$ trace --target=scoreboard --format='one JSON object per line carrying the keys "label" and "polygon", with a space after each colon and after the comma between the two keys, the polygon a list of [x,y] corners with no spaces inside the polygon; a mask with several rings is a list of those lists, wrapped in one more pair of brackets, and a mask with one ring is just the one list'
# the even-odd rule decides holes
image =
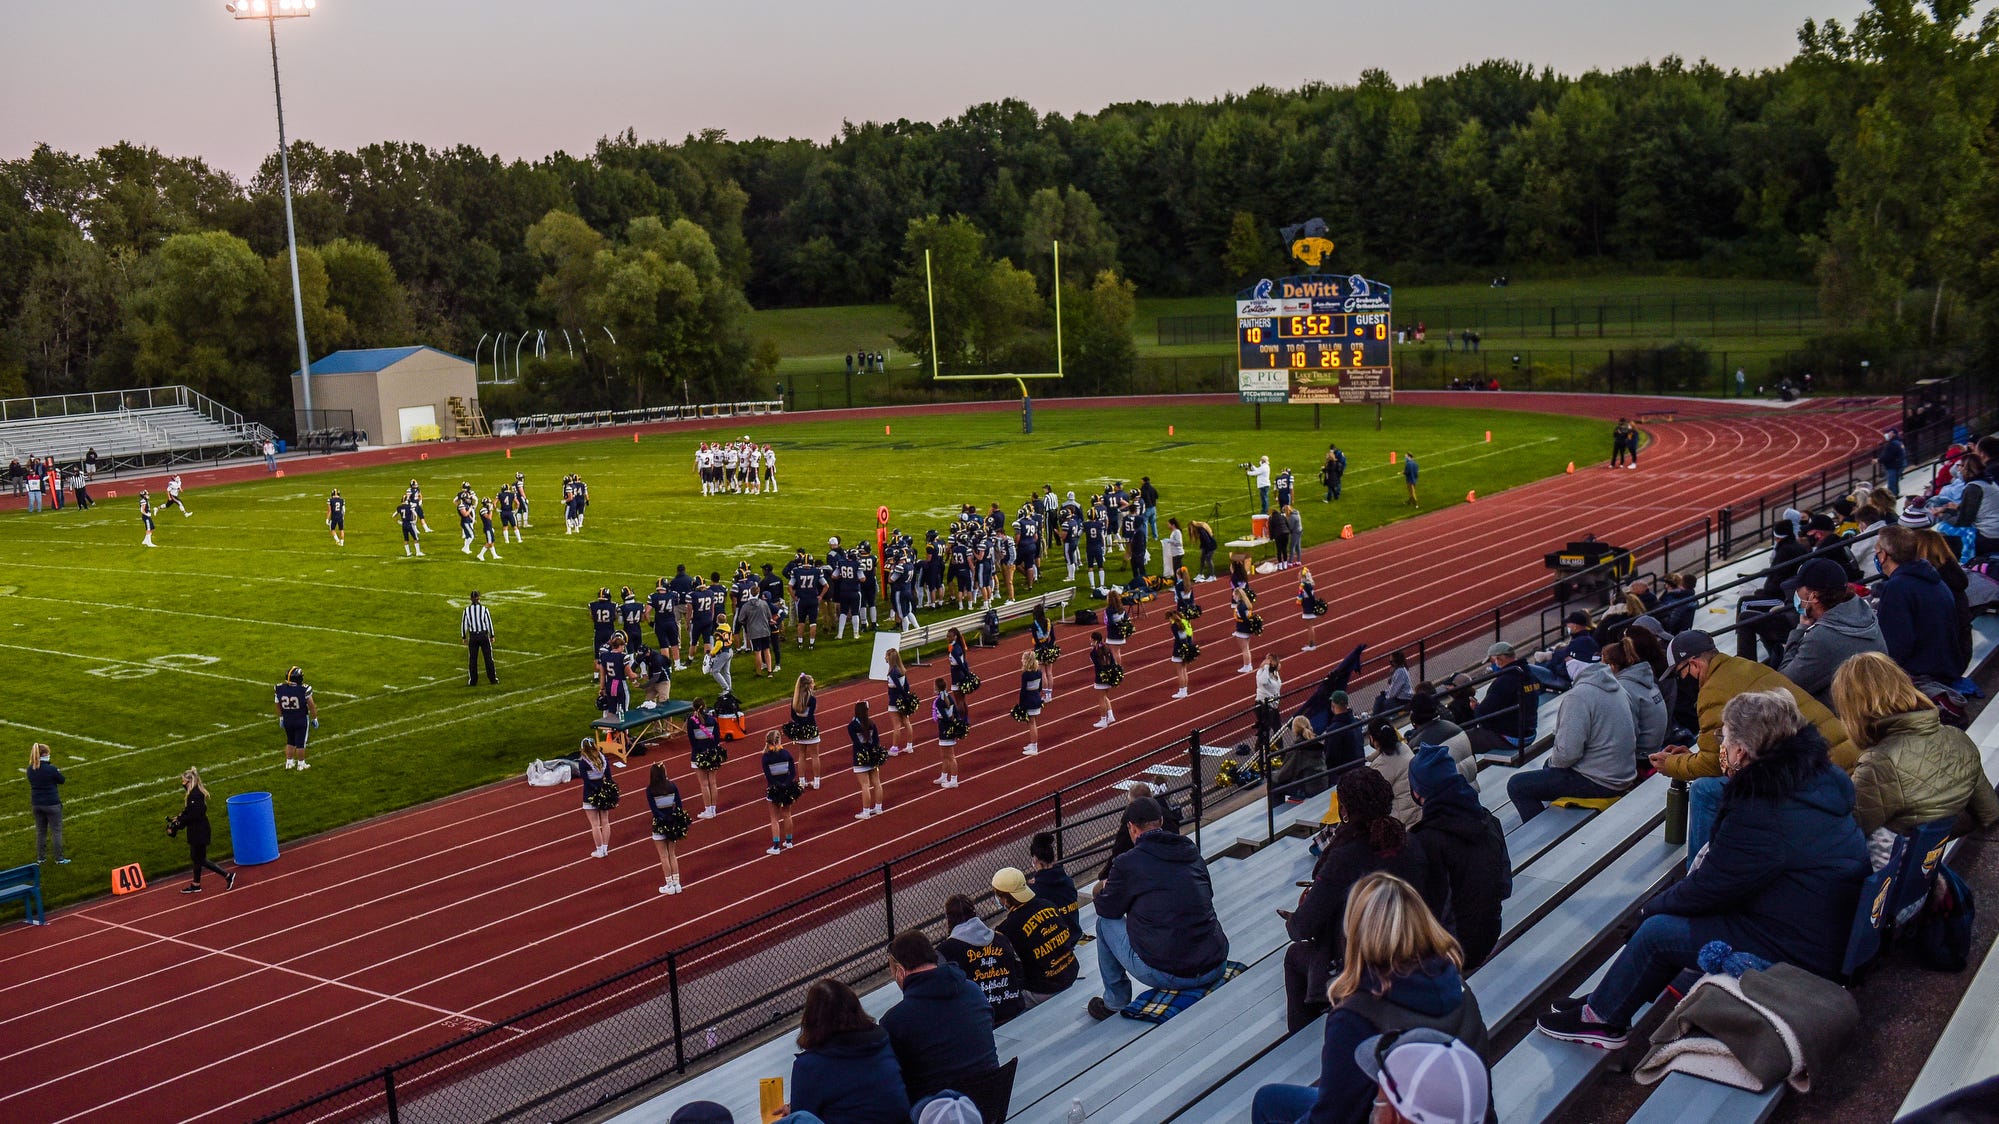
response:
{"label": "scoreboard", "polygon": [[1237,297],[1239,391],[1244,402],[1353,403],[1393,401],[1391,288],[1358,276],[1317,275],[1265,280]]}

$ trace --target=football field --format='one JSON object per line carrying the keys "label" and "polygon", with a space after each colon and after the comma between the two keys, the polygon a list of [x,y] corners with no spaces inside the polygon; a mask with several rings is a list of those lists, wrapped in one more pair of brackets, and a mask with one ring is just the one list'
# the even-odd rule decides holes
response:
{"label": "football field", "polygon": [[[214,795],[271,790],[283,838],[317,832],[521,772],[530,759],[571,752],[595,715],[587,604],[600,586],[630,585],[641,597],[677,564],[729,577],[739,559],[782,565],[800,545],[821,556],[828,536],[871,540],[877,504],[916,539],[969,502],[1012,510],[1043,482],[1081,497],[1110,480],[1150,475],[1162,494],[1160,518],[1209,519],[1222,539],[1245,536],[1254,500],[1238,465],[1262,455],[1295,470],[1308,543],[1408,516],[1400,467],[1388,464],[1391,448],[1418,457],[1425,512],[1601,459],[1609,443],[1601,420],[1398,405],[1377,433],[1372,408],[1325,408],[1319,432],[1304,409],[1267,408],[1260,433],[1248,407],[1181,404],[1138,408],[1038,408],[1031,438],[1012,412],[900,416],[880,421],[775,421],[737,429],[611,437],[406,463],[187,491],[192,516],[160,512],[155,550],[143,548],[132,485],[101,480],[95,510],[0,515],[0,652],[12,674],[0,725],[20,760],[30,741],[48,741],[63,772],[70,866],[44,868],[53,903],[104,892],[109,867],[140,861],[153,878],[186,865],[186,848],[161,826],[178,807],[178,772],[198,765]],[[486,496],[525,472],[534,525],[496,563],[462,555],[451,498],[462,480]],[[745,434],[777,448],[777,495],[702,497],[690,468],[697,442]],[[751,706],[780,697],[800,670],[829,683],[864,673],[869,644],[823,637],[816,651],[787,650],[777,680],[756,680],[747,658],[735,662],[736,693]],[[303,667],[321,712],[308,773],[284,771],[271,690],[292,663]],[[499,685],[465,686],[457,610],[476,587],[494,612]],[[423,559],[404,558],[392,512],[412,474],[423,487],[430,526]],[[0,810],[0,866],[33,860],[32,828],[25,797]],[[582,535],[563,533],[558,483],[570,471],[583,475],[593,497]],[[1316,471],[1331,440],[1350,457],[1343,501],[1321,505]],[[335,546],[324,525],[326,492],[336,486],[348,500],[347,545]],[[710,679],[689,670],[676,678],[675,697],[714,696]],[[1338,598],[1339,575],[1320,573],[1320,596]],[[1476,565],[1476,544],[1438,543]],[[217,851],[226,850],[226,827],[217,808]],[[1060,556],[1041,588],[1063,578]]]}

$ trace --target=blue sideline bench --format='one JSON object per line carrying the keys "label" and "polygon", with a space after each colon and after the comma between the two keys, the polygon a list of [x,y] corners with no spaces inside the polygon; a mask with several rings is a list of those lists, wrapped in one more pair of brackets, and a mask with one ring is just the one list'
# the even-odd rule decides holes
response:
{"label": "blue sideline bench", "polygon": [[46,925],[46,917],[40,889],[40,865],[28,864],[0,871],[0,902],[19,900],[24,904],[24,920],[31,924]]}

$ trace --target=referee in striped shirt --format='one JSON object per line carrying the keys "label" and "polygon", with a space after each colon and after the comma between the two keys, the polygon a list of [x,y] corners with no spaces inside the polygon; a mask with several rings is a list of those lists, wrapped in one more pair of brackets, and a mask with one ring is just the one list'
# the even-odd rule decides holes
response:
{"label": "referee in striped shirt", "polygon": [[469,601],[461,614],[461,636],[468,649],[468,686],[476,685],[480,657],[483,655],[488,682],[497,683],[492,651],[493,626],[489,611],[481,602],[481,594],[475,590],[470,592]]}

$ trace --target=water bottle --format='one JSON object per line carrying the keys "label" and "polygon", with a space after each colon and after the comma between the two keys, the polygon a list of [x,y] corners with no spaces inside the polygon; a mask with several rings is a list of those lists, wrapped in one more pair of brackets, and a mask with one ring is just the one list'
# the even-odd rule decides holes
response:
{"label": "water bottle", "polygon": [[1666,799],[1664,830],[1664,841],[1670,845],[1684,845],[1687,839],[1688,817],[1688,787],[1684,781],[1675,780],[1670,784]]}
{"label": "water bottle", "polygon": [[1087,1114],[1080,1098],[1072,1098],[1071,1102],[1065,1117],[1065,1124],[1084,1124]]}

